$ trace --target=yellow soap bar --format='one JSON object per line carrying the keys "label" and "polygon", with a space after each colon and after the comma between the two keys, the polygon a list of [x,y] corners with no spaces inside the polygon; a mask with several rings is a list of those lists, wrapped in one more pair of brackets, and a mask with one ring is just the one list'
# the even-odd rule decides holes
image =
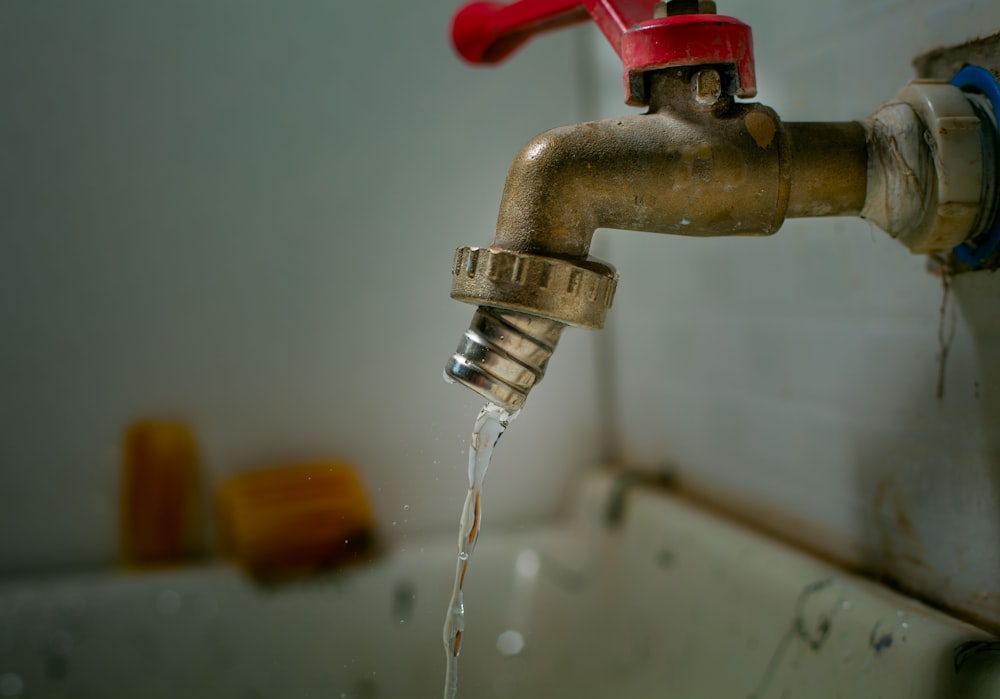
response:
{"label": "yellow soap bar", "polygon": [[173,421],[141,421],[131,425],[125,433],[123,442],[119,508],[120,551],[122,562],[129,566],[144,567],[176,563],[197,554],[200,542],[200,503],[199,464],[195,437],[185,424]]}
{"label": "yellow soap bar", "polygon": [[347,464],[336,461],[321,461],[253,471],[234,475],[220,485],[216,499],[216,512],[224,554],[259,578],[279,578],[305,574],[357,560],[371,550],[374,540],[373,516],[363,487],[355,471]]}

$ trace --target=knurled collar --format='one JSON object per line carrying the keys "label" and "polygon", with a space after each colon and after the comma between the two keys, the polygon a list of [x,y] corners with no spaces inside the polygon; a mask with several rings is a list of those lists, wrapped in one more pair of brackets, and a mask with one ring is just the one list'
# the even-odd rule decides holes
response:
{"label": "knurled collar", "polygon": [[494,248],[460,247],[455,252],[452,274],[451,298],[473,304],[514,310],[555,320],[572,326],[596,329],[603,328],[607,310],[612,304],[619,274],[610,265],[594,258],[582,260],[568,260]]}

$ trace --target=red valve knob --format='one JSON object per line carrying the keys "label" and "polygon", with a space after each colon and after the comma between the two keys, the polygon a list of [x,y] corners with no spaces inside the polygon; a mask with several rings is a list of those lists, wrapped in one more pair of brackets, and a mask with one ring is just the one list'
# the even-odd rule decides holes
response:
{"label": "red valve knob", "polygon": [[735,69],[735,94],[740,97],[754,97],[756,92],[751,28],[735,18],[712,14],[690,14],[653,18],[653,10],[658,0],[518,0],[507,5],[491,2],[475,1],[461,7],[454,16],[452,24],[452,39],[455,50],[466,60],[475,64],[501,62],[534,35],[581,22],[592,18],[618,53],[623,62],[626,103],[637,107],[647,104],[643,76],[646,71],[678,66],[729,65]]}
{"label": "red valve knob", "polygon": [[469,3],[457,10],[452,23],[452,39],[454,47],[461,57],[470,63],[479,64],[483,63],[494,64],[503,61],[534,35],[589,20],[590,16],[578,0],[536,0],[532,2],[521,1],[505,5],[499,3],[479,1]]}

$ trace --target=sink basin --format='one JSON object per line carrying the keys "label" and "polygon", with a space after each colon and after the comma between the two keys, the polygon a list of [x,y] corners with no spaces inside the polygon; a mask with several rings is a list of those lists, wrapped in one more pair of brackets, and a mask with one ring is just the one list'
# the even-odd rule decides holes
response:
{"label": "sink basin", "polygon": [[[466,632],[460,666],[460,697],[684,698],[983,697],[1000,695],[1000,643],[985,632],[652,488],[636,487],[627,493],[621,521],[610,525],[606,516],[615,481],[600,473],[584,483],[573,516],[554,524],[506,531],[485,529],[466,579]],[[444,666],[441,630],[454,568],[454,535],[416,540],[368,565],[270,588],[256,586],[231,567],[217,565],[146,574],[94,574],[0,583],[0,697],[36,697],[349,698],[441,696]]]}

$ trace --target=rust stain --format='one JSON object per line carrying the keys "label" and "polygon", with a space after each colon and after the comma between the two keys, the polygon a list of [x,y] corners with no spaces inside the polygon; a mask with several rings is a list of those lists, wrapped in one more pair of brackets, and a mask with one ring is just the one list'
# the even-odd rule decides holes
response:
{"label": "rust stain", "polygon": [[468,541],[469,545],[473,544],[477,538],[478,532],[481,509],[480,506],[480,492],[476,491],[475,495],[473,524],[468,537]]}
{"label": "rust stain", "polygon": [[756,111],[752,111],[746,115],[744,120],[747,129],[753,139],[760,148],[765,149],[772,143],[776,132],[776,127],[773,121],[766,114]]}
{"label": "rust stain", "polygon": [[904,502],[897,496],[893,498],[894,510],[894,519],[901,533],[909,537],[915,536],[915,531],[912,521],[904,508]]}
{"label": "rust stain", "polygon": [[[877,534],[881,550],[871,552],[854,541],[816,523],[796,516],[692,475],[675,465],[672,478],[661,486],[681,499],[731,523],[784,542],[845,570],[880,582],[914,597],[934,608],[978,626],[991,633],[1000,634],[1000,590],[963,591],[955,588],[950,577],[942,574],[923,560],[921,543],[916,533],[910,538],[911,546],[895,547],[891,544],[895,541],[885,527]],[[884,478],[876,482],[872,506],[876,525],[884,521],[882,509],[891,490],[891,479]],[[930,593],[935,590],[951,589],[957,595],[945,600]],[[894,560],[906,575],[902,578],[886,564]]]}
{"label": "rust stain", "polygon": [[890,480],[883,478],[878,481],[876,486],[873,507],[876,515],[880,512],[884,500],[890,489]]}
{"label": "rust stain", "polygon": [[951,279],[954,274],[949,264],[941,266],[942,296],[939,313],[937,333],[938,347],[938,366],[935,398],[940,402],[944,397],[947,362],[949,353],[955,336],[957,324],[955,317],[954,305],[951,301]]}
{"label": "rust stain", "polygon": [[876,571],[885,581],[894,580],[897,585],[901,584],[901,579],[906,577],[912,585],[916,576],[922,576],[933,572],[933,567],[928,565],[924,559],[923,545],[908,511],[909,507],[906,498],[895,489],[890,478],[883,478],[877,481],[872,506],[877,528],[879,555]]}

